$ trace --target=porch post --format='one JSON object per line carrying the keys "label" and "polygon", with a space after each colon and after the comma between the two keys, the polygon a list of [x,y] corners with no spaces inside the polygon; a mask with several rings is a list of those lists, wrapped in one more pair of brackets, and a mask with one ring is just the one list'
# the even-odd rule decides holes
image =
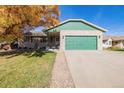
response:
{"label": "porch post", "polygon": [[50,32],[48,32],[48,47],[51,48],[51,39]]}

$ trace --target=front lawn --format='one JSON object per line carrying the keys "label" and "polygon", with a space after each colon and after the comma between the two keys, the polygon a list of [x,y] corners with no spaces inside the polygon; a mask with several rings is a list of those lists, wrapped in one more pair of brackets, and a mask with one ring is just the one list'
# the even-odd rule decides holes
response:
{"label": "front lawn", "polygon": [[115,47],[112,47],[107,50],[116,51],[124,51],[124,49],[119,48]]}
{"label": "front lawn", "polygon": [[49,85],[51,77],[51,73],[55,58],[56,54],[57,53],[49,52],[43,52],[40,50],[36,51],[21,52],[15,53],[1,53],[0,56],[0,87],[13,87],[13,88],[17,87],[21,88],[26,87],[49,87]]}

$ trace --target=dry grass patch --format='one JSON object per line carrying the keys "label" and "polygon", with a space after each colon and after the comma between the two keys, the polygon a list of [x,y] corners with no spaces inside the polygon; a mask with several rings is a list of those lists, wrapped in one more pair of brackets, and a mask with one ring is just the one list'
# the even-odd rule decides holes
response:
{"label": "dry grass patch", "polygon": [[28,52],[24,52],[20,53],[13,55],[15,54],[3,55],[1,53],[0,58],[0,87],[49,87],[49,83],[51,78],[51,73],[55,58],[56,54],[52,52],[43,52],[40,50],[36,50],[38,51]]}

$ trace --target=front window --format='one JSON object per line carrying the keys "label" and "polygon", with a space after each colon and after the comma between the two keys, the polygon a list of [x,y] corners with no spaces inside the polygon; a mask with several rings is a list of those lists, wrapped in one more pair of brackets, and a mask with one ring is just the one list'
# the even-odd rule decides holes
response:
{"label": "front window", "polygon": [[30,41],[30,37],[29,36],[25,36],[24,41]]}
{"label": "front window", "polygon": [[56,41],[59,41],[59,37],[58,38],[57,36]]}
{"label": "front window", "polygon": [[41,37],[40,41],[42,44],[43,41]]}
{"label": "front window", "polygon": [[31,37],[31,42],[33,42],[33,37]]}

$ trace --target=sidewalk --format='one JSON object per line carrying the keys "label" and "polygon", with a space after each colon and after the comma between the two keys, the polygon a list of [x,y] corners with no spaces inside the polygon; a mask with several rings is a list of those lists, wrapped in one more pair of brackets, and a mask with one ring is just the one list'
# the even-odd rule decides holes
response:
{"label": "sidewalk", "polygon": [[70,72],[67,65],[64,54],[63,52],[58,51],[57,54],[54,66],[52,73],[52,78],[50,86],[52,88],[74,88],[74,85],[73,80],[71,76]]}

